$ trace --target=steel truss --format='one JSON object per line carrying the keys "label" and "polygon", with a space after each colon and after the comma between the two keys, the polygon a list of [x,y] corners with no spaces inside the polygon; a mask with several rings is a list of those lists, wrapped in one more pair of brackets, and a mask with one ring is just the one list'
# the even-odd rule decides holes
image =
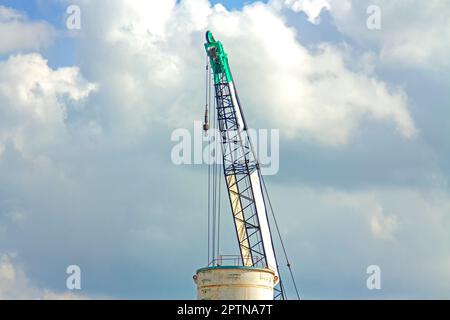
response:
{"label": "steel truss", "polygon": [[[230,204],[233,209],[232,192],[236,193],[239,202],[241,210],[237,212],[233,212],[234,223],[241,253],[242,265],[249,265],[244,256],[244,251],[250,250],[251,266],[258,267],[267,268],[268,264],[265,253],[262,238],[255,200],[250,178],[252,173],[256,171],[260,174],[259,169],[259,164],[252,148],[245,121],[241,110],[242,123],[244,127],[240,129],[235,107],[240,109],[240,106],[234,106],[231,94],[230,85],[227,80],[225,73],[218,74],[219,81],[214,84],[215,92],[217,117],[221,141],[223,161],[223,168],[228,189]],[[280,279],[279,283],[275,288],[275,299],[285,299],[283,284]],[[239,232],[236,220],[243,222],[246,230],[245,237],[239,237]],[[233,180],[226,178],[235,176]]]}

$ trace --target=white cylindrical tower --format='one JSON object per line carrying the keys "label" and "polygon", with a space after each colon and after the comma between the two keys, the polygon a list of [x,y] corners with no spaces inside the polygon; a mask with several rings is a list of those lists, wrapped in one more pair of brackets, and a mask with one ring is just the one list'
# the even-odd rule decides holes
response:
{"label": "white cylindrical tower", "polygon": [[216,266],[214,267],[208,267],[197,270],[194,280],[197,286],[197,300],[273,300],[274,286],[279,281],[273,270],[264,268],[233,266]]}

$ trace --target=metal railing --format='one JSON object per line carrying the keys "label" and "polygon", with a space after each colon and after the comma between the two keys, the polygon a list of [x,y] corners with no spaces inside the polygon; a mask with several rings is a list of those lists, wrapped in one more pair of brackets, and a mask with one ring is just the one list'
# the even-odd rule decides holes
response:
{"label": "metal railing", "polygon": [[243,266],[242,260],[240,256],[238,255],[220,255],[215,259],[214,259],[210,262],[209,266]]}
{"label": "metal railing", "polygon": [[[243,266],[243,264],[242,259],[240,255],[219,255],[217,258],[212,260],[209,264],[209,266]],[[256,264],[255,267],[265,268],[264,261],[263,259],[259,259]]]}

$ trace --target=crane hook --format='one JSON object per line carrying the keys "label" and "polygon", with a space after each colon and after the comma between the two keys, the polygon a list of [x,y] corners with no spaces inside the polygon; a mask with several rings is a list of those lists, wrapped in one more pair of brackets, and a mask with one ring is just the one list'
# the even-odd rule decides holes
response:
{"label": "crane hook", "polygon": [[205,113],[204,120],[203,129],[206,135],[208,131],[209,129],[209,122],[208,118],[209,120],[208,111],[208,107],[206,104]]}

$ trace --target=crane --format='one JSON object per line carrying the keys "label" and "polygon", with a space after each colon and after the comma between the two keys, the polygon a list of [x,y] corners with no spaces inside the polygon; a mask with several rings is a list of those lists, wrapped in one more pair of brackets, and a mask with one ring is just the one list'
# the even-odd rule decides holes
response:
{"label": "crane", "polygon": [[[227,55],[221,42],[216,40],[209,30],[206,35],[205,48],[209,65],[209,81],[213,80],[215,103],[215,111],[217,124],[220,135],[220,141],[223,160],[223,172],[239,247],[241,264],[246,267],[258,267],[270,269],[275,273],[275,298],[285,299],[286,295],[279,271],[268,215],[268,198],[259,163],[249,135],[247,125],[239,99],[231,71]],[[206,133],[209,129],[208,102],[205,109],[205,119],[203,129]]]}

